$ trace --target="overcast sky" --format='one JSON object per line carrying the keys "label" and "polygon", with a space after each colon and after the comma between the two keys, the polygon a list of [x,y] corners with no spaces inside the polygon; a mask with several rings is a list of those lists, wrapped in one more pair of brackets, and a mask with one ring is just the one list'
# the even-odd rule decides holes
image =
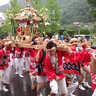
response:
{"label": "overcast sky", "polygon": [[11,1],[9,0],[0,0],[0,6],[7,4]]}

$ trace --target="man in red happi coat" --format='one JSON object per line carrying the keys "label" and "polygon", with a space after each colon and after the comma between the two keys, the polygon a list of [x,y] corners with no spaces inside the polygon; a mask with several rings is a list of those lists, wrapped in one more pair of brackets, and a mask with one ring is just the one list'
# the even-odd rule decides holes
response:
{"label": "man in red happi coat", "polygon": [[52,96],[56,96],[54,95],[59,94],[59,96],[64,96],[68,94],[67,88],[66,85],[64,71],[63,67],[62,58],[64,56],[63,52],[65,51],[69,52],[69,48],[68,47],[64,47],[63,45],[63,49],[58,48],[58,51],[57,49],[57,45],[52,41],[48,42],[48,43],[46,47],[48,50],[48,52],[44,61],[45,66],[44,66],[46,74],[48,78],[48,79],[50,82],[51,93],[49,94]]}

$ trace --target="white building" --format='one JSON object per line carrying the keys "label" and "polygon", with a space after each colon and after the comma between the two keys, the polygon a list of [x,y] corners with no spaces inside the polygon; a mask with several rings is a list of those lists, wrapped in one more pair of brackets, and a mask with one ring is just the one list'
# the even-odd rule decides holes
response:
{"label": "white building", "polygon": [[2,23],[3,25],[5,21],[5,17],[4,13],[0,12],[0,26],[2,26]]}
{"label": "white building", "polygon": [[0,0],[0,6],[2,6],[10,3],[10,0]]}
{"label": "white building", "polygon": [[[1,9],[2,9],[3,6],[5,5],[9,5],[10,4],[10,0],[0,0],[0,5]],[[4,11],[2,10],[1,11],[0,14],[0,27],[3,23],[4,25],[5,17],[6,17],[2,11]]]}

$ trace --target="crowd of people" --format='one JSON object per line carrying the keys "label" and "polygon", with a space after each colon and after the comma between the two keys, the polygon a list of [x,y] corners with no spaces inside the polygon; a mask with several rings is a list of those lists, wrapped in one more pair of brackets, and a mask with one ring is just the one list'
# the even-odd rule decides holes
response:
{"label": "crowd of people", "polygon": [[[81,40],[81,38],[72,38],[68,41],[69,40],[60,40],[55,38],[51,38],[51,39],[47,37],[46,38],[36,37],[34,38],[33,38],[31,43],[32,47],[34,44],[34,48],[30,48],[24,47],[21,48],[17,46],[18,47],[14,47],[10,44],[5,44],[1,39],[0,44],[0,90],[3,90],[7,92],[8,90],[6,87],[6,85],[10,85],[11,82],[10,77],[12,74],[12,70],[15,69],[14,73],[19,75],[21,77],[19,78],[24,78],[24,75],[23,75],[26,71],[29,75],[32,83],[32,89],[33,91],[35,87],[36,88],[37,94],[37,96],[43,96],[42,94],[42,90],[47,87],[45,86],[49,87],[50,91],[48,95],[49,96],[57,96],[55,95],[62,96],[76,96],[74,93],[77,87],[81,90],[86,90],[86,86],[88,88],[92,88],[93,94],[92,96],[96,96],[96,51],[92,46],[91,42],[86,40],[86,39]],[[89,82],[91,78],[91,86]]]}

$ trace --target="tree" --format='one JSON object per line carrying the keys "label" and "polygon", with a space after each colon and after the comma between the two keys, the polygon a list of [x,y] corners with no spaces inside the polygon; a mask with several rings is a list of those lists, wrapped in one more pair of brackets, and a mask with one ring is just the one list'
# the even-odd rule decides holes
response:
{"label": "tree", "polygon": [[83,34],[88,35],[92,35],[89,33],[93,33],[91,29],[90,28],[85,26],[80,26],[74,25],[70,24],[72,25],[65,25],[64,27],[66,31],[64,34],[66,37],[66,33],[69,34],[70,37],[75,37],[73,36],[79,34],[77,35],[81,34],[80,35],[82,34],[85,35]]}
{"label": "tree", "polygon": [[43,8],[42,0],[31,0],[33,8],[39,11],[40,11],[41,8]]}
{"label": "tree", "polygon": [[89,15],[88,10],[89,12],[90,8],[93,8],[91,7],[87,4],[86,0],[71,0],[71,3],[70,4],[66,6],[67,5],[63,6],[62,5],[63,16],[62,14],[63,19],[61,20],[62,24],[69,24],[75,22],[85,22],[83,23],[94,22],[95,20],[95,19],[91,17],[93,16]]}
{"label": "tree", "polygon": [[90,11],[88,12],[95,17],[96,17],[96,0],[87,0],[89,5],[92,7]]}
{"label": "tree", "polygon": [[[80,29],[79,27],[71,24],[71,25],[64,25],[64,28],[65,28],[66,32],[64,32],[65,37],[68,34],[70,37],[74,37],[74,35],[78,34],[78,32]],[[66,34],[66,33],[68,33]]]}
{"label": "tree", "polygon": [[[6,20],[4,25],[0,28],[0,34],[11,33],[12,35],[12,31],[13,29],[11,23],[14,24],[14,27],[18,26],[17,25],[17,24],[13,22],[13,19],[17,13],[19,13],[22,7],[23,6],[19,5],[18,0],[15,0],[15,3],[14,0],[10,0],[10,6],[7,11],[5,11],[6,16]],[[11,14],[11,19],[10,16],[10,12]],[[14,30],[15,30],[15,29],[14,28]]]}
{"label": "tree", "polygon": [[61,14],[60,10],[59,5],[56,0],[47,0],[46,5],[45,3],[44,5],[42,0],[34,0],[36,1],[32,0],[32,4],[33,8],[38,10],[39,16],[44,20],[42,21],[44,22],[40,23],[39,28],[39,32],[45,32],[46,34],[49,33],[53,35],[54,33],[59,31],[60,27],[60,20]]}
{"label": "tree", "polygon": [[88,1],[88,5],[89,4],[92,6],[96,7],[96,0],[86,0]]}
{"label": "tree", "polygon": [[13,16],[14,18],[16,14],[19,13],[22,7],[18,2],[18,0],[15,0],[15,3],[14,0],[10,0],[10,6],[8,10],[6,11],[8,12],[7,16],[10,16],[8,15],[9,13],[10,8],[12,11]]}
{"label": "tree", "polygon": [[[49,20],[47,21],[51,24],[47,27],[47,31],[51,32],[53,34],[56,32],[58,32],[60,28],[60,23],[61,15],[61,11],[59,5],[56,0],[47,0],[46,7],[48,9],[49,13],[48,16],[49,14]],[[48,31],[48,29],[49,29],[49,30]]]}

